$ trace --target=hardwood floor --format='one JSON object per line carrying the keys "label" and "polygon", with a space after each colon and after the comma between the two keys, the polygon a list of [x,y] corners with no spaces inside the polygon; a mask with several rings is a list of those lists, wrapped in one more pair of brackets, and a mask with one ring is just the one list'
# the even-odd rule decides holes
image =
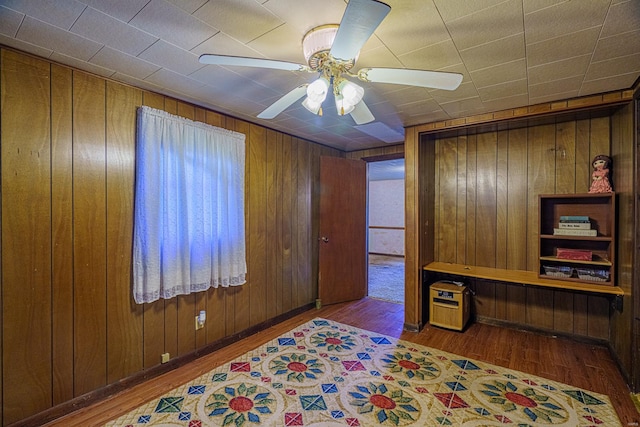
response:
{"label": "hardwood floor", "polygon": [[623,426],[637,426],[640,421],[640,414],[636,410],[630,396],[630,392],[606,348],[578,342],[483,324],[472,324],[462,333],[428,326],[418,333],[403,332],[403,305],[367,298],[353,303],[338,304],[308,311],[179,368],[93,405],[76,411],[46,425],[51,426],[99,426],[164,393],[207,372],[217,366],[276,337],[300,324],[317,317],[322,317],[453,353],[566,383],[609,396],[617,412]]}

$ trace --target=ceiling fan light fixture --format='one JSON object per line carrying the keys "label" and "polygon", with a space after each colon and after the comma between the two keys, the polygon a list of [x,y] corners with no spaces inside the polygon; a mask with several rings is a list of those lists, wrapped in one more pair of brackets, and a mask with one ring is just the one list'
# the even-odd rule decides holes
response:
{"label": "ceiling fan light fixture", "polygon": [[346,79],[342,79],[335,87],[335,102],[337,111],[339,115],[343,115],[351,113],[357,104],[362,100],[364,93],[364,89],[360,86]]}
{"label": "ceiling fan light fixture", "polygon": [[336,34],[338,30],[338,24],[329,24],[313,28],[303,38],[302,44],[304,57],[307,62],[313,69],[317,68],[317,54],[324,52],[328,52],[331,48]]}
{"label": "ceiling fan light fixture", "polygon": [[303,106],[310,112],[314,114],[322,115],[321,112],[321,108],[322,102],[318,102],[313,100],[307,96],[303,102],[302,103]]}
{"label": "ceiling fan light fixture", "polygon": [[327,94],[330,84],[328,80],[323,76],[322,76],[307,86],[307,97],[314,102],[321,104],[326,98]]}

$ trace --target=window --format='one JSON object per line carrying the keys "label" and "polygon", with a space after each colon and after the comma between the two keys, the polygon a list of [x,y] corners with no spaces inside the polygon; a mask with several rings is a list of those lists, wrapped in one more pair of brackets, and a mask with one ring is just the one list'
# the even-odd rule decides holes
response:
{"label": "window", "polygon": [[138,109],[138,122],[136,148],[136,172],[133,271],[133,292],[136,303],[144,303],[219,286],[235,286],[245,283],[246,261],[244,214],[245,135],[182,118],[146,106]]}

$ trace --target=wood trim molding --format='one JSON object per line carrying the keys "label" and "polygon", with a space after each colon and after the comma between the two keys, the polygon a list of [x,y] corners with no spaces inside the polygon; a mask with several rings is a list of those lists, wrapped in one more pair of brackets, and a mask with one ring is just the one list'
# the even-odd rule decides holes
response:
{"label": "wood trim molding", "polygon": [[455,129],[460,129],[468,127],[490,124],[518,119],[524,119],[541,117],[563,113],[577,112],[609,106],[613,106],[630,102],[633,100],[633,90],[622,90],[602,94],[540,104],[498,111],[490,113],[459,118],[430,123],[416,126],[417,133],[429,133]]}

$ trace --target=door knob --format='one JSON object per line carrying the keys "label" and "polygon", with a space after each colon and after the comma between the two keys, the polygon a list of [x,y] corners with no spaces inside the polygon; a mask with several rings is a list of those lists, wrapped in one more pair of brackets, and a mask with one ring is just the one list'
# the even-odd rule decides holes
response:
{"label": "door knob", "polygon": [[324,243],[328,243],[329,241],[330,240],[326,237],[324,236],[321,238]]}

